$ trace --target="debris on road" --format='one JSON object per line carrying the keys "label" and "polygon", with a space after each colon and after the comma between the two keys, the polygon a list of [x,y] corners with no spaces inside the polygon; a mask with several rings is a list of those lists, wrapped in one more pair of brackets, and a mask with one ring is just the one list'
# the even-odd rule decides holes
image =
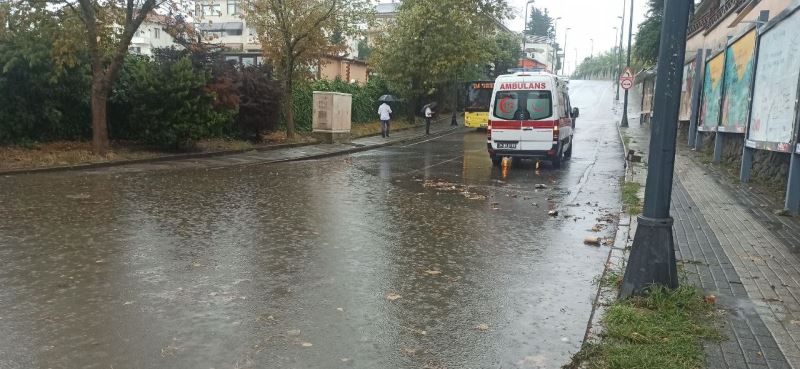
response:
{"label": "debris on road", "polygon": [[596,246],[600,246],[601,238],[596,236],[587,236],[584,240],[584,244]]}
{"label": "debris on road", "polygon": [[484,323],[481,323],[475,326],[476,331],[477,330],[483,332],[485,332],[489,330],[489,328],[488,324]]}
{"label": "debris on road", "polygon": [[543,184],[537,184],[533,187],[536,189],[547,189],[548,187],[547,185]]}
{"label": "debris on road", "polygon": [[402,296],[396,293],[389,293],[386,298],[391,301],[394,301],[401,298]]}
{"label": "debris on road", "polygon": [[560,213],[556,210],[553,210],[549,211],[548,215],[553,217],[557,217],[559,214]]}
{"label": "debris on road", "polygon": [[716,296],[712,294],[709,294],[704,297],[706,303],[713,305],[716,303]]}
{"label": "debris on road", "polygon": [[437,270],[426,270],[425,273],[432,276],[436,276],[441,274],[441,271]]}

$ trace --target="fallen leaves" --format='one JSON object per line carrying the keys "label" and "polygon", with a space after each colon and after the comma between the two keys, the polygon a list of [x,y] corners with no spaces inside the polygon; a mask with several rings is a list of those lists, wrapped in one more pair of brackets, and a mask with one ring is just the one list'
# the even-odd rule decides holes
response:
{"label": "fallen leaves", "polygon": [[397,300],[403,297],[399,294],[392,292],[393,293],[389,293],[386,297],[388,300],[393,301]]}
{"label": "fallen leaves", "polygon": [[313,345],[312,343],[308,342],[302,342],[301,345],[303,347],[312,347]]}
{"label": "fallen leaves", "polygon": [[432,276],[436,276],[441,274],[441,271],[437,270],[426,270],[425,273]]}
{"label": "fallen leaves", "polygon": [[484,323],[481,323],[477,325],[473,328],[475,329],[482,332],[485,332],[489,330],[489,328],[488,324]]}
{"label": "fallen leaves", "polygon": [[712,294],[709,294],[704,297],[705,302],[710,305],[715,305],[716,303],[716,296]]}
{"label": "fallen leaves", "polygon": [[473,192],[471,187],[462,184],[458,184],[446,181],[439,179],[435,180],[425,180],[422,184],[423,187],[427,189],[433,189],[438,191],[447,192],[457,192],[466,198],[470,200],[483,200],[487,199],[487,196]]}

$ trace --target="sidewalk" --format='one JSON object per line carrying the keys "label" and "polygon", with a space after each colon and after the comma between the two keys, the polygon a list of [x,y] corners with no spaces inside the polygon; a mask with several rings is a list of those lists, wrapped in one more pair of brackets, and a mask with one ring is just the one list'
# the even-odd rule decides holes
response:
{"label": "sidewalk", "polygon": [[0,175],[32,174],[45,172],[77,170],[98,172],[102,171],[127,172],[137,172],[154,170],[198,168],[203,169],[209,169],[225,167],[242,166],[321,158],[369,150],[395,144],[446,134],[463,127],[463,116],[459,117],[458,126],[450,126],[451,117],[449,115],[431,123],[431,136],[426,136],[424,125],[405,130],[390,133],[390,138],[383,138],[379,135],[365,137],[354,139],[349,143],[334,144],[291,145],[274,149],[262,151],[255,150],[219,155],[214,153],[200,157],[158,158],[130,161],[112,162],[68,167],[15,170],[0,172]]}
{"label": "sidewalk", "polygon": [[[776,216],[771,211],[781,206],[737,183],[714,166],[701,164],[694,152],[679,140],[672,200],[672,211],[677,259],[689,282],[700,288],[705,293],[717,296],[717,306],[725,312],[719,329],[729,339],[719,343],[711,343],[706,346],[709,368],[791,368],[800,369],[800,259],[795,251],[800,244],[800,223],[795,219]],[[646,177],[650,133],[649,124],[640,125],[638,117],[630,120],[630,128],[620,128],[621,135],[628,138],[627,149],[635,151],[643,157],[643,163],[630,163],[629,170],[633,179],[644,186]]]}

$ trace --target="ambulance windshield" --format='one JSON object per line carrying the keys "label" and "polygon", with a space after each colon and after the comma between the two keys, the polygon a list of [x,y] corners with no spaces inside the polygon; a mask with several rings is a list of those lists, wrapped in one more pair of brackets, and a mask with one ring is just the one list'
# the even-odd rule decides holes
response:
{"label": "ambulance windshield", "polygon": [[552,115],[552,97],[550,91],[498,91],[495,98],[494,115],[498,118],[508,120],[540,120],[548,118]]}

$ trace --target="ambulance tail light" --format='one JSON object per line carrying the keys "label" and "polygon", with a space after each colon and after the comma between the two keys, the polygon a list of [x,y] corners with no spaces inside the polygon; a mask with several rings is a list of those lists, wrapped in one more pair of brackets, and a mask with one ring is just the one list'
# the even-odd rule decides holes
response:
{"label": "ambulance tail light", "polygon": [[491,122],[489,122],[486,129],[487,135],[487,139],[490,140],[492,139],[491,133],[492,129]]}
{"label": "ambulance tail light", "polygon": [[557,142],[560,136],[560,133],[558,124],[556,123],[553,128],[553,140]]}

